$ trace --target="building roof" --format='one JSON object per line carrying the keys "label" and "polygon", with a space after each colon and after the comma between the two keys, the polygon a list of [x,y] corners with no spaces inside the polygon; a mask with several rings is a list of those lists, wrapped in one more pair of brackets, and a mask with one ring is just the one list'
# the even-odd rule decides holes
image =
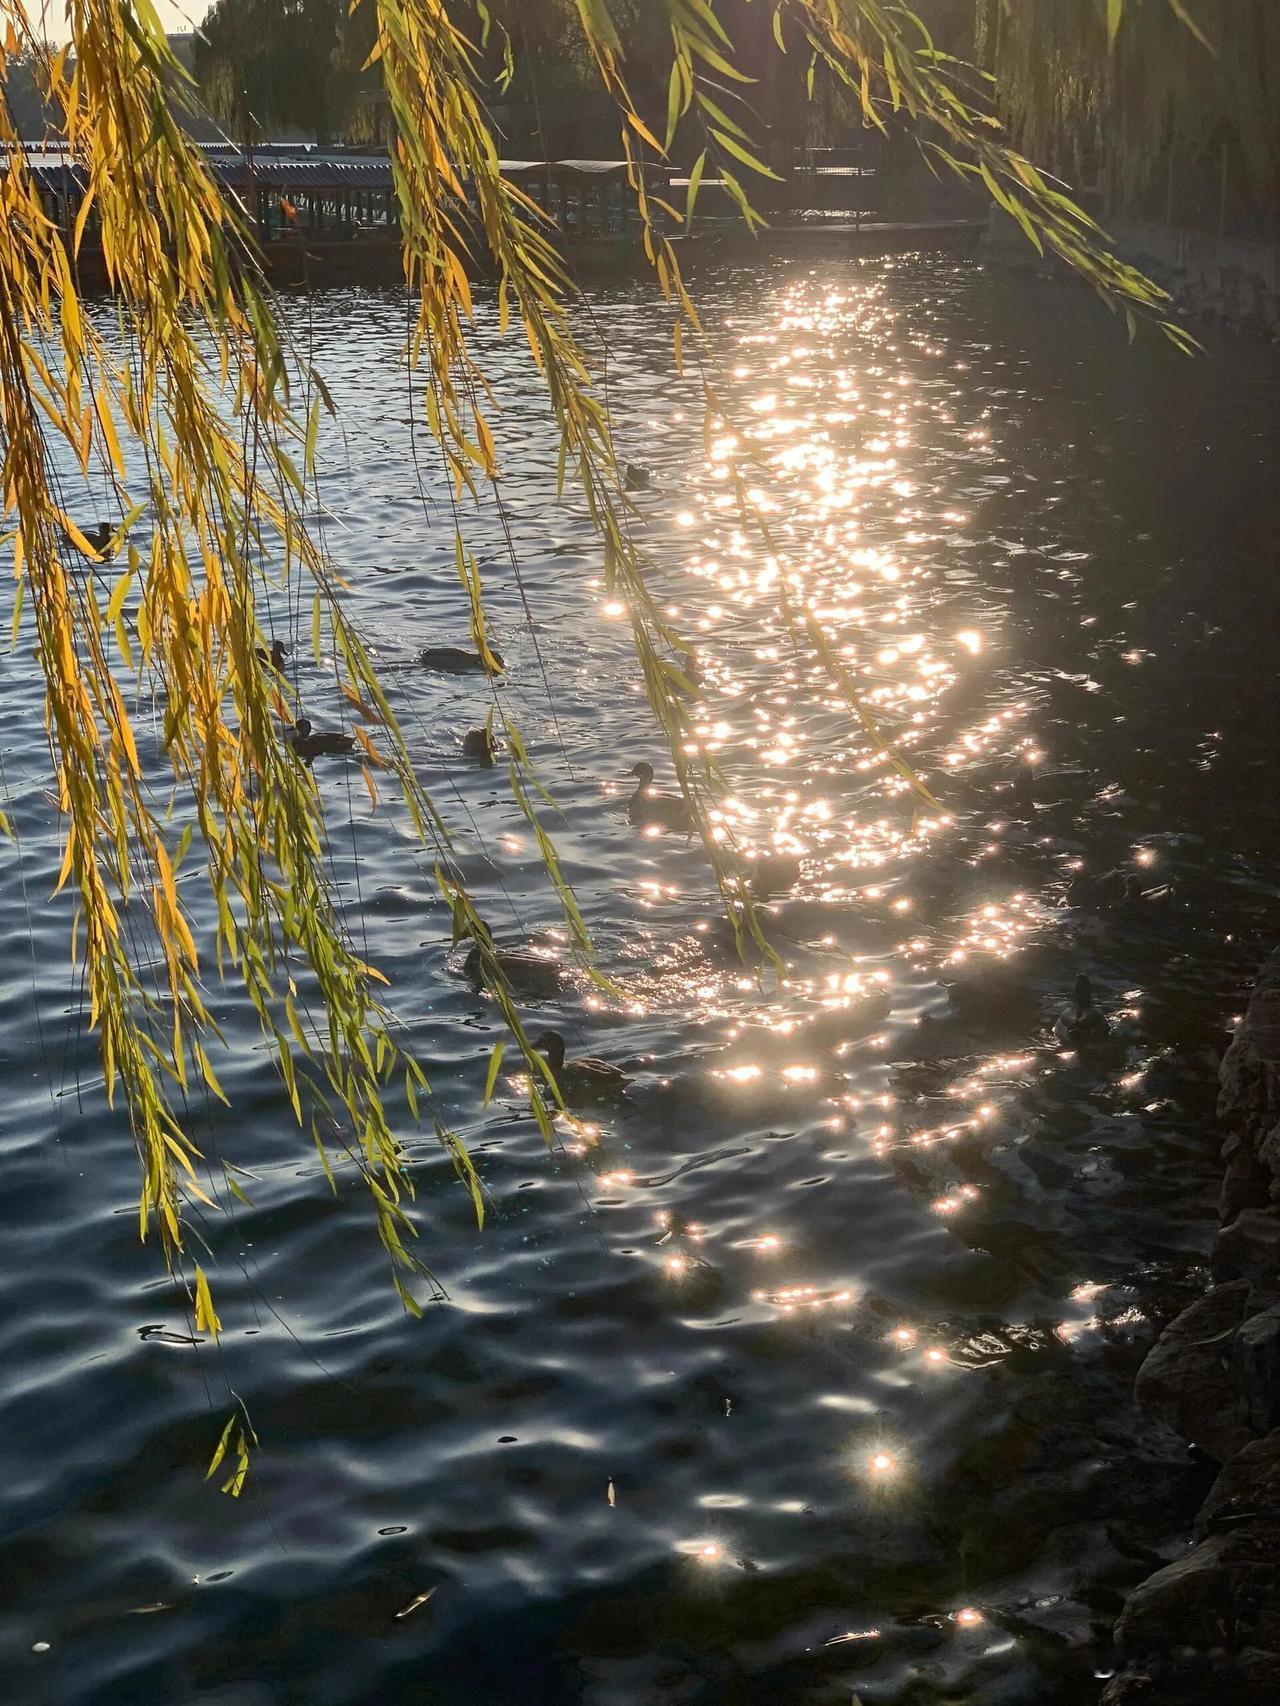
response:
{"label": "building roof", "polygon": [[[360,154],[337,150],[322,150],[309,145],[271,144],[243,150],[226,144],[200,144],[218,180],[241,192],[258,186],[269,189],[324,190],[390,190],[393,186],[391,163],[386,154]],[[49,194],[83,193],[87,183],[83,169],[63,149],[41,148],[29,150],[27,159],[40,186]],[[623,160],[572,159],[555,161],[501,160],[498,165],[505,176],[520,177],[551,171],[558,177],[579,176],[588,179],[623,175],[628,167]],[[665,176],[667,168],[646,164],[646,174]]]}

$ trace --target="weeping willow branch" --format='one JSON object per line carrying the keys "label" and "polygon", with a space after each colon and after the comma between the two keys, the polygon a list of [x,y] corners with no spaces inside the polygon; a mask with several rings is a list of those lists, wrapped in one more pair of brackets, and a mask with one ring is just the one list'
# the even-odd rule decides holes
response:
{"label": "weeping willow branch", "polygon": [[[430,1087],[378,992],[383,981],[342,928],[327,867],[325,810],[313,779],[283,737],[295,705],[264,647],[273,598],[310,596],[316,657],[332,656],[375,800],[374,769],[392,776],[461,942],[476,943],[501,1016],[528,1068],[533,1115],[551,1140],[559,1092],[530,1043],[483,918],[457,871],[445,818],[419,783],[394,712],[339,597],[341,580],[303,520],[326,389],[313,369],[299,401],[250,226],[174,116],[194,95],[148,0],[70,0],[68,46],[53,54],[38,43],[19,0],[1,0],[0,81],[20,53],[34,57],[57,133],[84,179],[85,195],[71,234],[46,217],[23,140],[0,102],[0,387],[0,475],[17,579],[16,633],[25,599],[35,627],[65,852],[59,882],[75,897],[74,951],[81,959],[109,1097],[125,1107],[141,1161],[140,1228],[179,1266],[192,1204],[207,1205],[216,1158],[198,1152],[185,1106],[195,1086],[221,1099],[210,985],[224,979],[248,996],[299,1128],[310,1130],[328,1172],[333,1141],[363,1178],[399,1296],[414,1311],[410,1174],[389,1106],[402,1095],[412,1116]],[[401,216],[405,279],[417,311],[408,351],[452,492],[457,570],[477,647],[492,664],[481,572],[465,538],[464,507],[498,482],[497,401],[472,344],[472,279],[481,264],[494,277],[499,333],[525,339],[559,436],[559,489],[576,484],[602,541],[608,592],[625,600],[645,689],[736,931],[762,939],[715,801],[726,780],[695,739],[686,644],[653,599],[597,376],[570,317],[575,291],[545,213],[502,174],[481,80],[489,13],[481,0],[355,0],[366,8],[394,126],[391,161]],[[760,0],[771,8],[778,51],[806,55],[810,81],[834,79],[869,126],[907,117],[937,160],[978,185],[1127,314],[1152,318],[1177,342],[1161,291],[1112,256],[1096,226],[1013,146],[996,121],[984,75],[946,57],[911,10],[873,0]],[[768,172],[751,129],[748,76],[713,0],[659,0],[672,43],[666,114],[642,115],[629,92],[623,43],[606,0],[574,0],[582,43],[615,107],[644,247],[671,322],[676,368],[692,358],[702,372],[708,424],[726,418],[673,237],[692,218],[702,177],[712,168],[754,227],[749,179]],[[545,796],[516,722],[494,701],[507,741],[511,795],[534,833],[576,957],[594,975],[589,935],[542,818]],[[104,551],[79,529],[61,490],[57,459],[105,471],[121,500],[113,583],[96,572]],[[882,751],[886,746],[812,610],[793,606],[779,574],[781,607]],[[645,168],[693,125],[702,142],[683,209],[653,194]],[[109,336],[81,305],[75,262],[92,218],[117,311]],[[462,1144],[433,1122],[481,1214],[480,1187]],[[195,1271],[196,1317],[217,1332],[209,1284]],[[776,551],[737,471],[738,500]],[[159,738],[129,712],[129,701],[157,715]],[[243,1417],[235,1454],[245,1464],[253,1431]],[[486,1100],[503,1056],[491,1057]]]}

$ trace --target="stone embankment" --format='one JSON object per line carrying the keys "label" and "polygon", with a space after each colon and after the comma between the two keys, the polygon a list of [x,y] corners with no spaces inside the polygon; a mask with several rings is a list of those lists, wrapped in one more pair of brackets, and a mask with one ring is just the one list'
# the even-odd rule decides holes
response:
{"label": "stone embankment", "polygon": [[1222,1469],[1198,1515],[1186,1554],[1145,1580],[1130,1596],[1115,1631],[1125,1668],[1109,1683],[1103,1706],[1204,1706],[1229,1700],[1233,1706],[1273,1706],[1280,1698],[1280,956],[1275,953],[1260,974],[1243,1022],[1222,1062],[1219,1113],[1226,1136],[1219,1230],[1212,1253],[1213,1287],[1169,1324],[1141,1367],[1135,1388],[1140,1403]]}
{"label": "stone embankment", "polygon": [[[1121,222],[1112,233],[1116,252],[1168,291],[1182,317],[1193,325],[1218,326],[1269,342],[1280,342],[1280,242],[1220,237],[1210,233],[1149,224]],[[982,254],[993,263],[1044,272],[1052,276],[1069,276],[1064,264],[1051,257],[1040,258],[1015,223],[999,209],[993,209],[982,243]]]}

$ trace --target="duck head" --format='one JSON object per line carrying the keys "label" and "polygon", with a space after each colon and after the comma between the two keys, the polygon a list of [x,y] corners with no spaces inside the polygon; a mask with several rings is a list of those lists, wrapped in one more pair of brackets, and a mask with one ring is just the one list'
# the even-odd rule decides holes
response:
{"label": "duck head", "polygon": [[1076,977],[1073,988],[1073,1002],[1078,1011],[1085,1012],[1093,1006],[1093,998],[1091,981],[1088,976],[1082,973]]}
{"label": "duck head", "polygon": [[534,1049],[543,1056],[554,1074],[558,1074],[563,1068],[565,1060],[565,1043],[562,1035],[554,1031],[547,1031],[532,1041]]}
{"label": "duck head", "polygon": [[636,764],[629,773],[637,779],[642,788],[647,786],[653,781],[654,773],[652,766],[643,761]]}
{"label": "duck head", "polygon": [[299,716],[293,724],[292,732],[295,737],[307,738],[312,732],[313,726],[309,718]]}

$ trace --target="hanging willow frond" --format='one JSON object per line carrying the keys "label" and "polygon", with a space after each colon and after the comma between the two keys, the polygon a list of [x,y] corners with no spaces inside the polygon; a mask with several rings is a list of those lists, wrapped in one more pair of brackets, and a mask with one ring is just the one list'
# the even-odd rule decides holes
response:
{"label": "hanging willow frond", "polygon": [[[219,1030],[207,990],[220,978],[240,984],[256,1014],[299,1128],[330,1131],[363,1177],[397,1288],[412,1309],[411,1186],[387,1102],[393,1084],[413,1109],[428,1084],[377,992],[382,981],[342,928],[325,868],[325,808],[312,778],[281,735],[291,709],[283,681],[261,656],[273,595],[300,582],[311,596],[315,648],[334,657],[339,689],[376,733],[358,730],[366,757],[392,774],[453,920],[454,940],[479,944],[502,1016],[528,1065],[535,1118],[550,1139],[556,1099],[492,957],[492,940],[453,859],[446,820],[419,783],[393,710],[339,596],[339,576],[303,521],[324,381],[297,384],[246,218],[174,115],[195,96],[148,0],[69,0],[67,48],[46,50],[18,0],[1,0],[0,81],[25,54],[86,190],[74,232],[47,217],[23,140],[0,102],[0,448],[17,583],[34,619],[65,850],[60,881],[76,895],[76,931],[109,1097],[124,1102],[141,1159],[140,1225],[178,1262],[189,1204],[210,1201],[183,1102],[191,1085],[222,1095],[213,1061]],[[394,125],[391,159],[402,224],[405,278],[418,312],[409,350],[454,496],[457,568],[478,648],[488,651],[484,588],[461,521],[463,499],[500,481],[491,389],[471,343],[472,280],[480,266],[494,277],[500,331],[525,337],[560,437],[560,482],[576,481],[602,542],[608,592],[625,600],[646,690],[736,929],[760,933],[711,807],[723,780],[693,738],[684,643],[652,598],[614,450],[608,412],[568,314],[575,292],[544,213],[502,173],[484,101],[481,48],[490,14],[478,0],[355,0],[372,12],[374,47]],[[865,124],[909,117],[936,158],[980,186],[1115,304],[1163,322],[1163,294],[1111,255],[1093,223],[1045,179],[999,128],[981,75],[946,57],[912,11],[875,0],[773,0],[778,47],[796,44],[852,97]],[[645,251],[672,324],[675,364],[707,360],[673,236],[692,213],[704,169],[713,168],[752,226],[762,223],[747,186],[767,167],[745,103],[732,105],[722,86],[751,87],[714,0],[660,0],[672,46],[666,113],[642,114],[628,87],[625,45],[606,0],[575,0],[579,41],[614,104]],[[120,498],[118,578],[109,594],[80,564],[102,560],[64,502],[54,447],[84,472],[105,469]],[[541,795],[519,729],[495,700],[508,745],[511,794],[535,833],[577,957],[589,967],[592,945],[537,808]],[[703,141],[684,210],[654,196],[644,168],[692,124]],[[109,334],[81,303],[76,258],[92,221],[117,313]],[[875,740],[876,729],[811,610],[785,608]],[[479,1207],[476,1177],[456,1137],[436,1127]],[[728,416],[712,377],[703,378],[709,422]],[[158,740],[129,713],[131,700],[158,712]],[[217,1320],[201,1273],[197,1309]],[[735,472],[742,510],[764,528]]]}

